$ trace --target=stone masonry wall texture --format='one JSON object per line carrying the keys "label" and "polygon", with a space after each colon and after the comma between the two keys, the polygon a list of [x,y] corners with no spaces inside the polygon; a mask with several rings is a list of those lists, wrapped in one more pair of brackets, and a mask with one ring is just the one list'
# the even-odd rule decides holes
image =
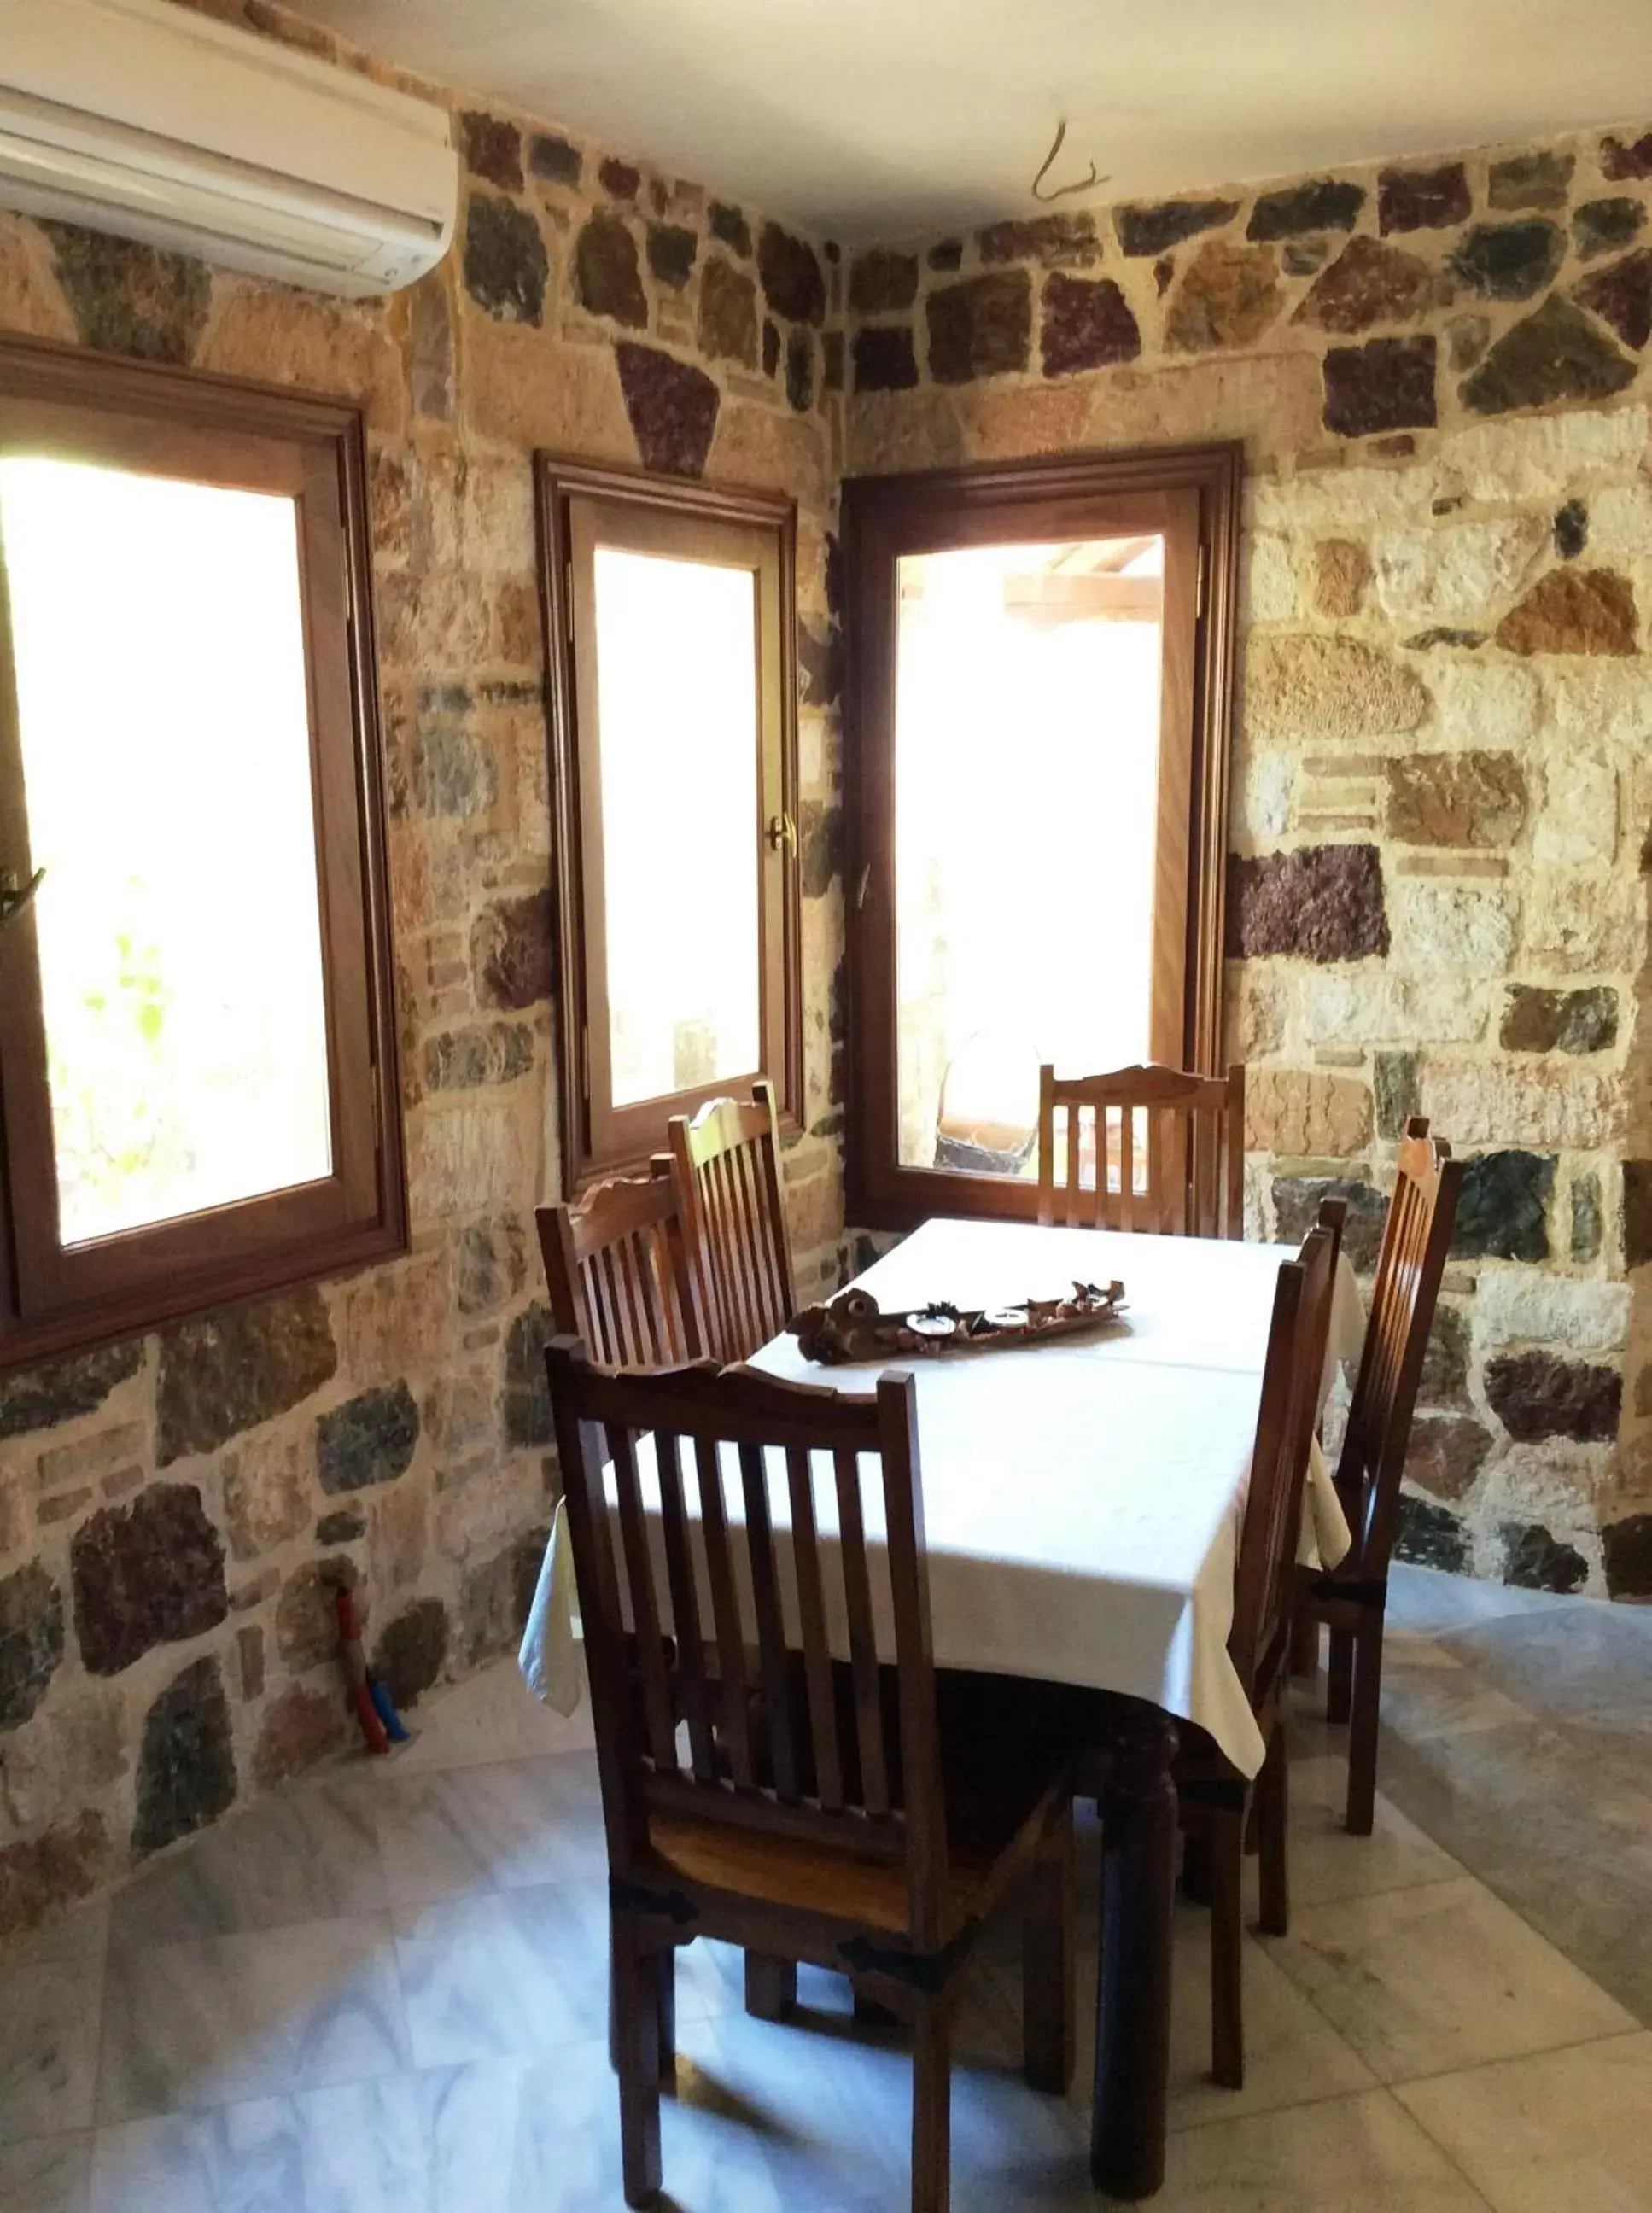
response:
{"label": "stone masonry wall texture", "polygon": [[[456,247],[442,270],[411,292],[356,305],[303,295],[106,238],[0,216],[0,330],[344,396],[364,405],[368,431],[413,1249],[393,1265],[0,1379],[0,1936],[41,1917],[346,1741],[328,1578],[358,1586],[369,1650],[405,1701],[514,1645],[556,1493],[540,1353],[546,1317],[532,1208],[555,1190],[550,837],[530,454],[534,448],[789,493],[798,507],[801,793],[816,857],[805,900],[807,1126],[785,1162],[804,1289],[839,1278],[839,890],[835,857],[837,652],[826,591],[834,514],[838,267],[816,243],[559,131],[442,94],[467,162]],[[252,3],[213,11],[332,52],[330,41]]]}
{"label": "stone masonry wall texture", "polygon": [[1248,473],[1228,884],[1228,1050],[1249,1063],[1251,1228],[1295,1238],[1327,1187],[1350,1195],[1350,1248],[1369,1268],[1404,1119],[1421,1111],[1469,1161],[1463,1204],[1407,1478],[1404,1552],[1434,1564],[1552,1589],[1652,1598],[1652,1125],[1649,1111],[1647,875],[1652,848],[1652,479],[1645,359],[1652,327],[1652,133],[1643,125],[1515,148],[988,227],[850,261],[846,463],[856,473],[1215,437],[1244,441]]}

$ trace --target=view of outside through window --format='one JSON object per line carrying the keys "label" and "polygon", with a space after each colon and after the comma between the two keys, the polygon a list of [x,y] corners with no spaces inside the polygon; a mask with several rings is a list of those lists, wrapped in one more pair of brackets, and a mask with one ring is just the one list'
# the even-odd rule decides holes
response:
{"label": "view of outside through window", "polygon": [[0,550],[9,600],[31,857],[46,873],[36,906],[61,1231],[67,1246],[327,1177],[332,1159],[309,722],[295,504],[291,499],[39,457],[0,458]]}
{"label": "view of outside through window", "polygon": [[760,919],[756,577],[750,570],[597,546],[594,563],[612,1102],[616,1108],[751,1073],[761,1066],[759,985]]}
{"label": "view of outside through window", "polygon": [[1163,540],[1151,536],[1059,544],[995,546],[903,557],[899,562],[895,756],[899,1160],[904,1165],[1034,1177],[1039,1064],[1049,1060],[1066,1073],[1097,1072],[1149,1059],[1159,751]]}

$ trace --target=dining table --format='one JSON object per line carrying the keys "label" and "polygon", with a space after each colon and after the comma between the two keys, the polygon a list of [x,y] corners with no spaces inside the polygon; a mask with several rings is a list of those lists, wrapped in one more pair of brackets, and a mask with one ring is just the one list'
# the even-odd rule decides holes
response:
{"label": "dining table", "polygon": [[[1074,1284],[1124,1285],[1118,1318],[1091,1330],[1041,1343],[822,1367],[807,1359],[789,1331],[758,1350],[750,1364],[777,1377],[865,1392],[889,1369],[914,1374],[934,1657],[936,1667],[1086,1688],[1094,1739],[1082,1749],[1104,1754],[1102,1945],[1106,1972],[1099,1978],[1090,2171],[1098,2187],[1125,2199],[1150,2197],[1163,2183],[1170,2021],[1169,1991],[1177,1813],[1173,1767],[1181,1724],[1204,1730],[1242,1776],[1259,1770],[1264,1742],[1228,1650],[1238,1544],[1278,1269],[1295,1248],[1276,1244],[1136,1235],[1022,1222],[938,1217],[924,1223],[856,1279],[887,1314],[941,1303],[991,1311],[1068,1295]],[[571,1558],[560,1515],[547,1550],[520,1656],[529,1687],[566,1711],[580,1695]],[[1308,1564],[1336,1565],[1351,1539],[1317,1443],[1305,1486],[1300,1558]],[[1336,1281],[1321,1399],[1361,1347],[1364,1323],[1357,1283],[1344,1255]],[[879,1648],[893,1652],[892,1625],[882,1621]]]}

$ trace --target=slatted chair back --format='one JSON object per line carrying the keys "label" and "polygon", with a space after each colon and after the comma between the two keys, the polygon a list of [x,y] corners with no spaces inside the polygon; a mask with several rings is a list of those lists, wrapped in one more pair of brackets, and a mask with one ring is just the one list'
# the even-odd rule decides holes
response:
{"label": "slatted chair back", "polygon": [[1344,1572],[1377,1580],[1386,1576],[1396,1533],[1401,1479],[1437,1295],[1452,1238],[1464,1169],[1444,1141],[1430,1137],[1427,1118],[1411,1119],[1399,1149],[1397,1180],[1377,1263],[1363,1345],[1338,1467],[1337,1487],[1355,1539]]}
{"label": "slatted chair back", "polygon": [[1261,1391],[1257,1433],[1240,1539],[1229,1654],[1254,1705],[1259,1706],[1286,1655],[1294,1602],[1295,1562],[1309,1455],[1320,1416],[1320,1397],[1345,1202],[1326,1201],[1295,1260],[1283,1264],[1279,1271]]}
{"label": "slatted chair back", "polygon": [[707,1101],[692,1118],[673,1117],[669,1125],[670,1147],[683,1192],[692,1259],[698,1277],[711,1350],[725,1363],[744,1360],[783,1331],[797,1309],[778,1152],[777,1100],[771,1082],[758,1081],[749,1104],[727,1099]]}
{"label": "slatted chair back", "polygon": [[[1243,1227],[1244,1068],[1234,1064],[1224,1077],[1204,1077],[1155,1064],[1139,1065],[1102,1075],[1060,1079],[1048,1064],[1041,1068],[1039,1150],[1039,1220],[1043,1222],[1174,1235],[1240,1238]],[[1058,1136],[1063,1174],[1057,1178]]]}
{"label": "slatted chair back", "polygon": [[[914,1391],[909,1375],[884,1374],[871,1397],[789,1383],[742,1368],[621,1373],[594,1369],[576,1341],[555,1338],[546,1356],[579,1594],[612,1871],[619,1881],[640,1863],[651,1815],[704,1819],[905,1869],[911,1937],[925,1948],[944,1942],[948,1868]],[[880,1518],[893,1619],[896,1697],[884,1699],[872,1602]],[[833,1667],[832,1631],[850,1653],[846,1669]],[[869,1512],[869,1488],[881,1491],[881,1515]]]}
{"label": "slatted chair back", "polygon": [[612,1366],[670,1366],[698,1357],[706,1347],[698,1292],[690,1267],[678,1180],[669,1155],[658,1155],[646,1177],[613,1180],[596,1186],[579,1204],[541,1206],[536,1212],[554,1332],[580,1338],[597,1362]]}

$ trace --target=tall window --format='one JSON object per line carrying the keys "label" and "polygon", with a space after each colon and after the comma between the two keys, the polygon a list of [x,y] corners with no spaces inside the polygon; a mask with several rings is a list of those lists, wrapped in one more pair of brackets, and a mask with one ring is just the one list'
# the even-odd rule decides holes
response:
{"label": "tall window", "polygon": [[0,1100],[7,1284],[0,1284],[0,1359],[31,1357],[396,1250],[405,1234],[388,991],[360,425],[352,412],[174,373],[9,346],[0,353],[0,853],[9,906],[39,875],[35,893],[0,927]]}
{"label": "tall window", "polygon": [[665,1140],[667,1118],[767,1074],[778,1086],[783,1108],[799,1101],[791,509],[785,503],[611,472],[585,470],[539,458],[552,674],[554,797],[561,863],[563,1136],[565,1188],[599,1171],[643,1160]]}
{"label": "tall window", "polygon": [[850,482],[844,492],[851,594],[847,775],[852,832],[850,924],[853,1021],[849,1140],[851,1219],[897,1227],[936,1211],[1031,1215],[1036,1204],[1039,1067],[1095,1073],[1148,1061],[1213,1068],[1216,1058],[1237,454],[1224,448]]}

